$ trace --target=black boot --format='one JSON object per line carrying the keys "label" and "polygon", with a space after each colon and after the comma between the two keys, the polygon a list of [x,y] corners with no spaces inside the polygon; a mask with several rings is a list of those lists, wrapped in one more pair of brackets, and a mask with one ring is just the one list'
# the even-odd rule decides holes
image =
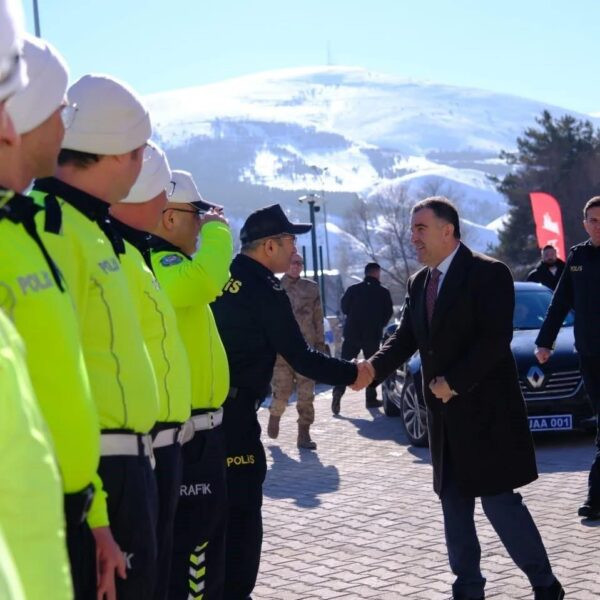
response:
{"label": "black boot", "polygon": [[593,504],[588,500],[578,509],[578,516],[583,517],[590,520],[600,520],[600,507]]}
{"label": "black boot", "polygon": [[341,398],[343,393],[340,389],[334,388],[332,395],[332,401],[331,408],[333,415],[338,415],[340,411],[341,402]]}
{"label": "black boot", "polygon": [[565,597],[565,593],[563,588],[559,581],[555,580],[553,584],[545,587],[537,586],[533,587],[534,595],[534,600],[561,600]]}
{"label": "black boot", "polygon": [[370,387],[366,387],[366,400],[365,404],[366,408],[377,408],[382,407],[383,403],[377,399],[377,395],[376,388]]}

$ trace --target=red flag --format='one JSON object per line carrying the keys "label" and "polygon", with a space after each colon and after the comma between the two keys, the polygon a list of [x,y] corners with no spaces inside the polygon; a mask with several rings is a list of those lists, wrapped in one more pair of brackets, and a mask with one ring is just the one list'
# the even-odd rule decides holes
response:
{"label": "red flag", "polygon": [[552,196],[548,194],[539,192],[530,193],[533,214],[536,226],[536,233],[538,244],[540,249],[547,245],[552,245],[557,251],[557,257],[565,261],[565,252],[564,233],[560,206],[557,200]]}

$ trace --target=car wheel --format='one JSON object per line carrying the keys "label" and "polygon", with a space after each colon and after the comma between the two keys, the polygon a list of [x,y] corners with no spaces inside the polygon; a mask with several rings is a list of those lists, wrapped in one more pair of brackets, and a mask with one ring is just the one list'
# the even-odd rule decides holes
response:
{"label": "car wheel", "polygon": [[400,408],[402,388],[398,382],[395,375],[391,375],[382,385],[382,394],[383,410],[385,415],[391,417],[396,417],[400,415]]}
{"label": "car wheel", "polygon": [[412,445],[422,447],[428,444],[427,418],[425,405],[417,390],[413,380],[411,378],[407,380],[401,400],[401,415],[408,439]]}

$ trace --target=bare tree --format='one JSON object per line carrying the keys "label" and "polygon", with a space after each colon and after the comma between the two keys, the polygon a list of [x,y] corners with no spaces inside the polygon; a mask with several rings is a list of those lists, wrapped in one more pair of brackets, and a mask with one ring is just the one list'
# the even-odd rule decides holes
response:
{"label": "bare tree", "polygon": [[407,281],[417,265],[410,241],[410,213],[413,203],[406,187],[401,185],[387,187],[376,195],[370,197],[368,202],[363,199],[357,198],[347,218],[347,229],[362,245],[364,253],[372,260],[378,262],[391,281],[397,285],[403,293],[406,288]]}

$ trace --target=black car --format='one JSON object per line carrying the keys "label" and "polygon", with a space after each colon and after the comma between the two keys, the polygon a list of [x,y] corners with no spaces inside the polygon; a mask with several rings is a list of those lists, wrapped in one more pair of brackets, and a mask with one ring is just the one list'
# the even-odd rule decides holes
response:
{"label": "black car", "polygon": [[[515,308],[513,320],[514,331],[511,347],[517,365],[520,384],[526,403],[531,431],[552,431],[590,428],[594,426],[594,415],[590,400],[584,390],[576,351],[574,346],[573,315],[569,314],[565,320],[557,338],[554,351],[549,361],[540,366],[534,355],[535,341],[552,297],[552,291],[537,283],[515,282]],[[418,352],[382,383],[384,413],[389,416],[401,416],[410,442],[416,446],[427,446],[427,431],[426,410],[422,391],[421,362]],[[395,330],[397,325],[390,325],[387,330],[384,340]]]}

